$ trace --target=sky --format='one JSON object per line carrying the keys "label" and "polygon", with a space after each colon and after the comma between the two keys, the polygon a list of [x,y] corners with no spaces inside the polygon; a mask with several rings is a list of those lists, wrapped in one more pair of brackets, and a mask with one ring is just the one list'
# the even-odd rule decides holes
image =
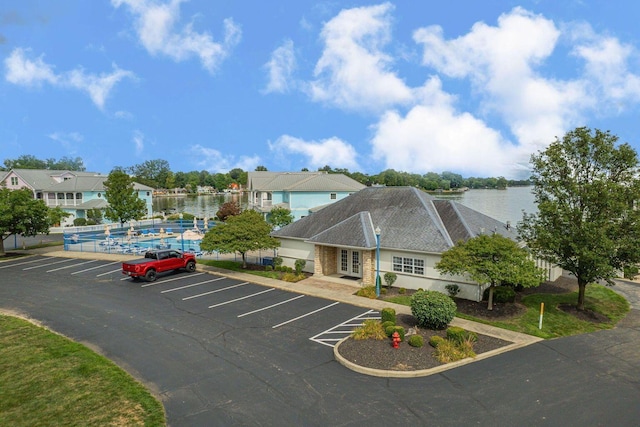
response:
{"label": "sky", "polygon": [[87,171],[108,173],[115,167],[129,167],[150,160],[165,159],[173,172],[205,171],[225,173],[236,167],[250,172],[260,165],[272,171],[316,170],[325,166],[375,174],[387,169],[415,173],[452,171],[463,176],[521,178],[530,176],[529,158],[575,127],[609,130],[640,152],[640,25],[640,2],[580,0],[487,0],[374,2],[370,1],[124,0],[3,0],[0,4],[0,162],[29,154],[41,159],[82,158]]}

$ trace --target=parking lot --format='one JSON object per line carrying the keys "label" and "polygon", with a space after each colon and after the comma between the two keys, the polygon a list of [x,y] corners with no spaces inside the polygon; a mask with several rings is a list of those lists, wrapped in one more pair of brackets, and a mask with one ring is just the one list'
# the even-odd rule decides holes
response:
{"label": "parking lot", "polygon": [[636,425],[640,422],[637,347],[640,332],[636,325],[587,335],[543,342],[429,377],[406,379],[368,377],[348,370],[334,360],[331,346],[365,318],[378,317],[378,313],[361,307],[292,292],[207,272],[164,274],[155,282],[135,282],[121,274],[119,261],[32,256],[0,263],[0,308],[28,315],[49,327],[99,351],[145,383],[165,403],[169,425],[488,425],[609,425]]}

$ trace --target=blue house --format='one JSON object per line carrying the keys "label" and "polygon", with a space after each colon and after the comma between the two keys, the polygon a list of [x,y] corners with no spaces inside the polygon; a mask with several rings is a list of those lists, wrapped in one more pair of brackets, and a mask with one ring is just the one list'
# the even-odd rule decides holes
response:
{"label": "blue house", "polygon": [[290,210],[295,221],[309,215],[314,211],[336,202],[364,188],[364,185],[343,174],[330,174],[326,172],[278,172],[257,171],[248,173],[247,186],[250,193],[249,198],[249,207],[263,213],[266,218],[273,207],[282,207]]}
{"label": "blue house", "polygon": [[[105,191],[104,182],[109,176],[97,173],[61,170],[13,169],[9,171],[0,172],[0,182],[10,189],[28,188],[34,193],[34,198],[43,200],[47,206],[52,207],[60,206],[63,210],[71,215],[63,220],[61,226],[72,225],[75,218],[86,218],[87,211],[91,209],[103,209],[107,207],[108,203],[104,196]],[[151,217],[153,207],[152,202],[153,188],[134,182],[134,188],[139,198],[145,201],[147,216]]]}

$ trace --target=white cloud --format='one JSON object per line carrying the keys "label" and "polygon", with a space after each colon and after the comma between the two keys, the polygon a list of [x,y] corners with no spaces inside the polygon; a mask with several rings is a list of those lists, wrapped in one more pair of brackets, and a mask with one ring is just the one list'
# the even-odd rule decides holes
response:
{"label": "white cloud", "polygon": [[290,87],[293,83],[291,79],[296,66],[296,62],[293,41],[287,40],[279,47],[273,51],[270,60],[263,66],[267,69],[269,80],[264,91],[266,93],[284,93],[289,91]]}
{"label": "white cloud", "polygon": [[190,151],[198,161],[194,163],[199,167],[213,173],[225,173],[234,168],[240,168],[244,170],[253,170],[260,164],[261,160],[259,156],[242,156],[237,160],[233,155],[225,156],[220,151],[197,144],[197,145],[191,147]]}
{"label": "white cloud", "polygon": [[195,32],[191,23],[185,25],[180,29],[175,28],[180,20],[180,4],[185,0],[172,0],[168,3],[159,3],[154,1],[136,0],[112,0],[111,4],[117,8],[124,4],[128,6],[135,18],[135,28],[140,42],[151,55],[163,54],[178,62],[184,61],[194,56],[199,58],[204,68],[211,73],[215,72],[219,65],[239,42],[241,37],[241,29],[229,18],[224,20],[224,41],[216,42],[208,32]]}
{"label": "white cloud", "polygon": [[498,132],[492,129],[480,120],[465,112],[457,112],[452,104],[453,98],[442,92],[440,81],[433,77],[422,90],[425,103],[414,107],[403,118],[399,113],[392,111],[385,113],[374,127],[375,135],[372,139],[372,150],[374,159],[383,161],[386,168],[421,173],[451,170],[479,176],[513,176],[521,172],[519,164],[528,162],[528,153],[512,145]]}
{"label": "white cloud", "polygon": [[4,78],[11,83],[28,87],[32,87],[47,83],[55,87],[68,87],[86,92],[98,108],[103,109],[106,100],[115,85],[125,78],[135,78],[134,73],[119,68],[114,64],[112,73],[102,73],[98,75],[86,73],[81,67],[65,73],[55,74],[51,65],[45,63],[40,56],[35,60],[31,60],[25,57],[26,50],[17,47],[5,61],[6,74]]}
{"label": "white cloud", "polygon": [[132,142],[134,143],[135,151],[136,155],[140,156],[144,151],[145,145],[145,139],[144,135],[141,131],[137,130],[134,130],[132,138]]}
{"label": "white cloud", "polygon": [[316,64],[314,75],[316,79],[309,84],[309,93],[313,100],[328,103],[347,110],[381,111],[386,107],[408,102],[412,99],[411,89],[391,70],[392,58],[381,50],[390,40],[391,19],[389,14],[393,7],[389,2],[381,5],[343,10],[335,17],[325,24],[321,34],[325,46],[322,56]]}
{"label": "white cloud", "polygon": [[327,165],[337,168],[345,168],[354,170],[358,170],[357,153],[354,147],[338,138],[334,137],[317,141],[307,141],[287,135],[282,135],[273,143],[269,143],[270,150],[276,153],[288,155],[293,154],[298,154],[306,157],[309,167],[313,169]]}
{"label": "white cloud", "polygon": [[8,82],[19,85],[28,86],[38,86],[44,82],[55,85],[59,80],[50,65],[45,63],[42,55],[34,60],[30,60],[25,57],[25,53],[30,49],[15,48],[12,52],[4,61],[6,70],[5,78]]}
{"label": "white cloud", "polygon": [[114,117],[118,119],[127,120],[131,120],[135,117],[134,116],[131,112],[122,110],[121,110],[114,112]]}
{"label": "white cloud", "polygon": [[66,149],[70,151],[75,152],[75,147],[85,139],[80,133],[76,132],[54,132],[46,136],[59,143]]}

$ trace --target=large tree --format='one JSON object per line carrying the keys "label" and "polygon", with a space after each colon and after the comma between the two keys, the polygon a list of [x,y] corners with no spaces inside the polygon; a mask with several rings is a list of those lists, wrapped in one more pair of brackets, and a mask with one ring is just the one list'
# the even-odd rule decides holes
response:
{"label": "large tree", "polygon": [[33,236],[42,233],[48,234],[50,226],[60,222],[65,213],[58,207],[54,209],[48,208],[42,200],[33,199],[33,192],[26,188],[16,190],[12,190],[0,186],[0,256],[5,256],[4,242],[10,235],[20,235],[24,237]]}
{"label": "large tree", "polygon": [[146,206],[145,201],[139,198],[134,188],[133,182],[129,175],[120,169],[114,169],[108,176],[107,180],[104,183],[105,189],[105,197],[109,204],[105,211],[104,216],[109,219],[123,224],[128,221],[141,219],[146,213]]}
{"label": "large tree", "polygon": [[636,265],[640,260],[640,211],[637,204],[640,199],[640,186],[637,154],[628,143],[617,145],[618,137],[610,133],[583,127],[569,132],[561,139],[557,139],[547,149],[532,156],[534,194],[538,209],[537,214],[525,215],[518,227],[521,236],[534,253],[572,273],[577,278],[579,289],[577,307],[580,311],[585,309],[585,291],[587,284],[602,280],[611,281],[625,266]]}
{"label": "large tree", "polygon": [[246,253],[253,250],[274,249],[280,246],[280,241],[270,236],[272,229],[270,225],[264,220],[261,214],[253,210],[247,210],[239,214],[228,218],[226,222],[222,223],[218,223],[206,233],[200,245],[201,249],[209,251],[216,251],[222,253],[232,253],[237,252],[242,255],[242,264],[243,268],[247,268],[246,257]]}
{"label": "large tree", "polygon": [[289,209],[282,207],[274,207],[267,216],[267,222],[275,228],[280,228],[285,226],[293,222],[294,217]]}
{"label": "large tree", "polygon": [[133,175],[135,176],[137,181],[155,188],[167,188],[167,181],[170,171],[170,166],[167,160],[157,159],[155,160],[148,160],[140,164],[134,165],[132,168]]}
{"label": "large tree", "polygon": [[532,287],[540,285],[544,279],[543,272],[530,257],[528,252],[512,240],[499,234],[491,235],[481,235],[468,240],[459,242],[453,247],[443,253],[441,259],[434,267],[441,273],[454,275],[467,276],[472,280],[482,285],[489,285],[488,309],[493,310],[493,291],[495,286],[505,283],[527,287]]}

